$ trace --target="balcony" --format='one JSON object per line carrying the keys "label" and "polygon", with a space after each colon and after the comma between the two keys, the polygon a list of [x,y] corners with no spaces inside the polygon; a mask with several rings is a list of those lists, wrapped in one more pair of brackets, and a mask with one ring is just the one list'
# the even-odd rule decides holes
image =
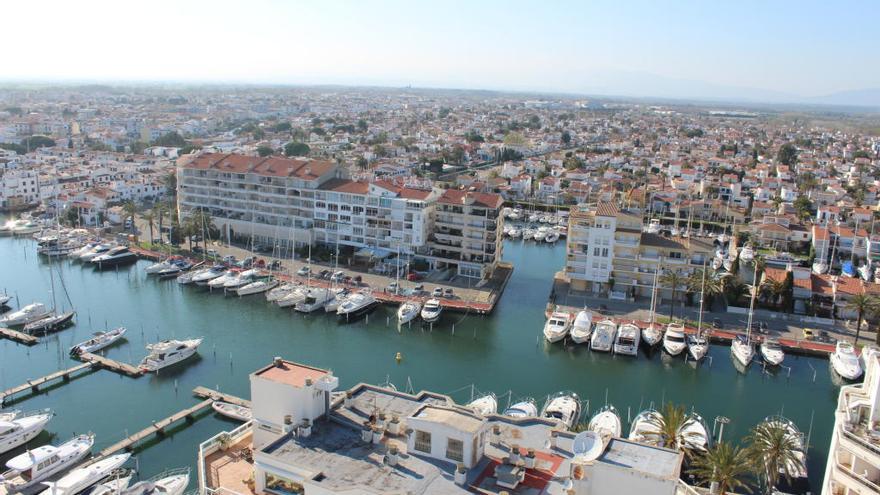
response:
{"label": "balcony", "polygon": [[[239,494],[246,495],[255,493],[245,482],[254,475],[252,441],[252,423],[249,422],[230,432],[223,432],[202,443],[199,447],[198,469],[199,483],[199,489],[204,488],[206,494],[217,494],[232,495]],[[225,442],[225,449],[220,446]]]}
{"label": "balcony", "polygon": [[[861,468],[854,468],[853,462],[855,457],[851,454],[838,451],[835,455],[835,470],[842,473],[850,480],[855,481],[858,486],[868,489],[872,493],[880,493],[880,475],[878,475],[876,467],[866,465]],[[868,468],[872,468],[873,473],[869,472]],[[863,471],[861,473],[857,472],[859,470]]]}

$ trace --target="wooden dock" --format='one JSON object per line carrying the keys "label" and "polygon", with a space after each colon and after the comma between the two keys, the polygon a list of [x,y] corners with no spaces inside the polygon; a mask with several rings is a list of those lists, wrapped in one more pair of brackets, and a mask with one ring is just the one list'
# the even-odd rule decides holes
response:
{"label": "wooden dock", "polygon": [[78,360],[91,363],[102,368],[132,377],[138,377],[144,374],[142,370],[130,364],[114,360],[92,353],[82,353],[76,356]]}
{"label": "wooden dock", "polygon": [[100,451],[98,457],[102,458],[123,450],[130,451],[134,449],[137,444],[155,435],[161,436],[168,428],[181,421],[193,421],[196,414],[209,407],[215,400],[219,400],[244,406],[249,407],[251,402],[228,394],[221,393],[205,387],[198,387],[192,391],[194,395],[203,399],[202,401],[193,406],[176,413],[159,421],[154,421],[151,425],[136,433]]}
{"label": "wooden dock", "polygon": [[251,405],[250,401],[228,394],[223,393],[200,385],[193,390],[193,395],[199,398],[215,400],[229,403],[245,407],[250,407]]}
{"label": "wooden dock", "polygon": [[27,345],[34,345],[39,342],[38,338],[34,336],[18,331],[7,328],[0,328],[0,337],[1,337],[20,343]]}
{"label": "wooden dock", "polygon": [[61,370],[53,373],[33,380],[29,380],[24,384],[9,389],[0,393],[0,404],[4,404],[7,400],[25,392],[38,393],[40,386],[45,385],[58,380],[63,380],[65,383],[71,379],[71,375],[82,370],[90,369],[94,366],[92,362],[86,362],[65,370]]}

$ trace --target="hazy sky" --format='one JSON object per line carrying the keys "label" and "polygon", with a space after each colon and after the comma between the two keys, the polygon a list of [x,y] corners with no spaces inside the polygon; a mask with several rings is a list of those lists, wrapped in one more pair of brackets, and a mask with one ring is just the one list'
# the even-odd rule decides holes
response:
{"label": "hazy sky", "polygon": [[279,83],[329,83],[541,90],[653,95],[678,88],[683,91],[776,92],[800,96],[821,95],[838,91],[880,87],[880,1],[745,0],[481,1],[438,1],[154,0],[4,0],[2,9],[5,46],[0,79],[155,80]]}

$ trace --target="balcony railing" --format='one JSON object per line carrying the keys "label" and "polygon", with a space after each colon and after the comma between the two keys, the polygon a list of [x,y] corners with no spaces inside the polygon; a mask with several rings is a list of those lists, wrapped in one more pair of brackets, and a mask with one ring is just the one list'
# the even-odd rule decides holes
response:
{"label": "balcony railing", "polygon": [[845,463],[841,459],[841,453],[837,452],[835,460],[835,468],[839,471],[844,473],[849,478],[856,481],[861,485],[871,490],[871,493],[880,493],[880,486],[875,481],[853,471],[850,464]]}

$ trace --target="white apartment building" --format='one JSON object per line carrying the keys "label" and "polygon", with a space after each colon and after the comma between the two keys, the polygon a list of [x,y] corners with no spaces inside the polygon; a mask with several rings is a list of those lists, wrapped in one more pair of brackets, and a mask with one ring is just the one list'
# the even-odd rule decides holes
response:
{"label": "white apartment building", "polygon": [[576,290],[591,290],[598,293],[608,282],[613,268],[613,261],[615,254],[615,233],[617,226],[617,208],[613,203],[603,202],[594,207],[581,205],[571,209],[569,219],[566,250],[567,250],[565,272],[571,281],[572,288]]}
{"label": "white apartment building", "polygon": [[33,169],[7,169],[0,172],[0,206],[0,210],[23,208],[40,202],[40,192],[39,175],[37,171]]}
{"label": "white apartment building", "polygon": [[880,494],[880,351],[865,346],[861,360],[865,371],[863,383],[843,386],[839,395],[822,492],[823,495],[851,495]]}

